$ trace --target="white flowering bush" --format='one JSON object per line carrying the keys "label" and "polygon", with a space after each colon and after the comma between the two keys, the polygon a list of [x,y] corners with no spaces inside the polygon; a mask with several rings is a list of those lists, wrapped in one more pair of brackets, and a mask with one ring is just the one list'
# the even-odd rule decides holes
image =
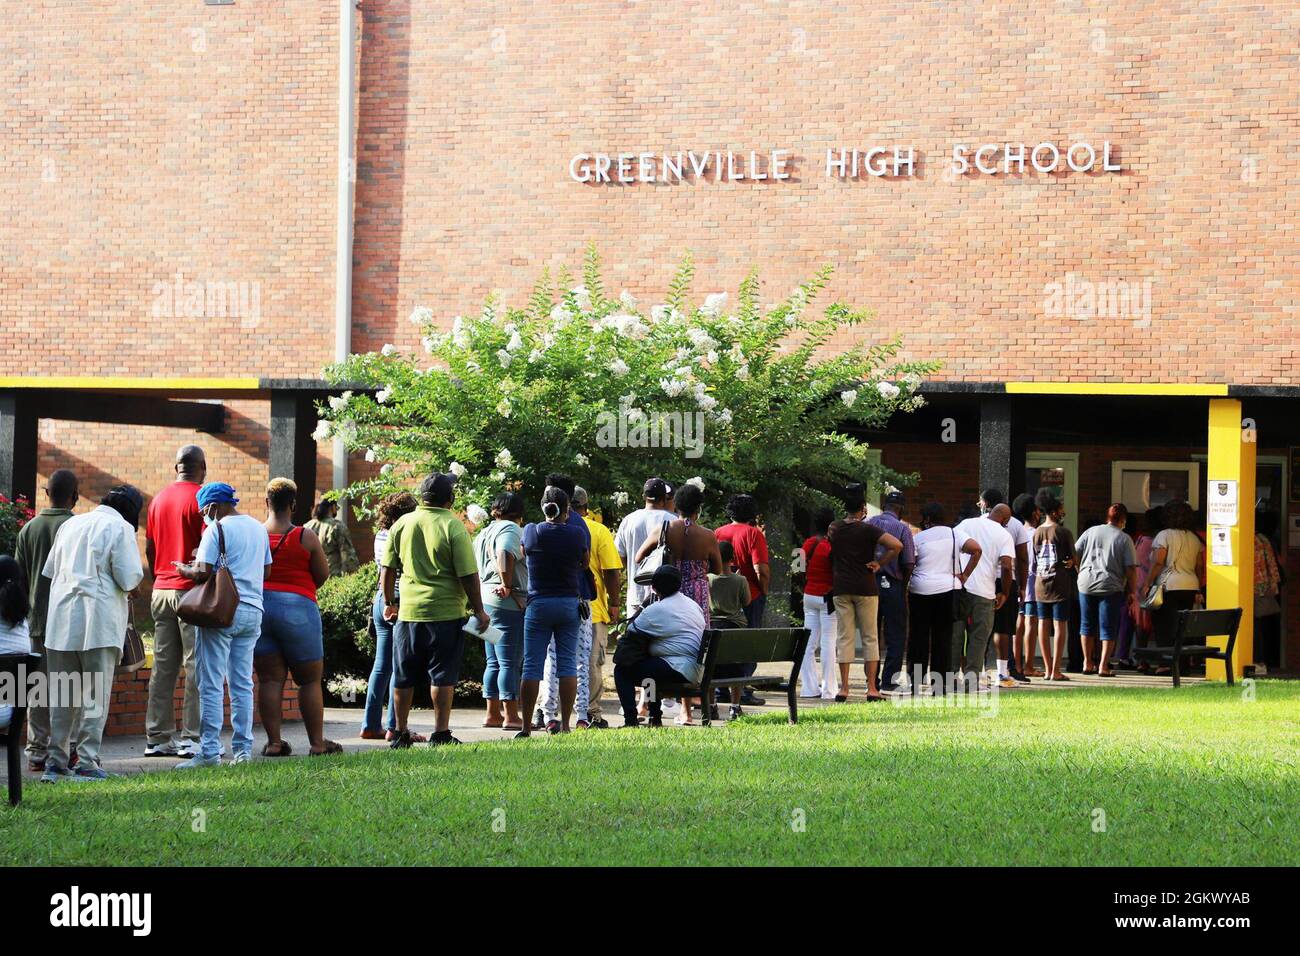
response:
{"label": "white flowering bush", "polygon": [[[831,278],[828,266],[773,307],[759,305],[760,281],[751,273],[733,297],[720,291],[692,304],[692,259],[686,257],[661,302],[644,305],[629,293],[608,296],[593,249],[586,256],[582,280],[544,274],[526,305],[510,308],[491,296],[477,316],[457,316],[441,330],[431,309],[418,307],[409,318],[420,330],[423,349],[411,354],[391,345],[329,368],[328,377],[353,388],[325,404],[316,438],[342,437],[348,448],[383,466],[378,475],[355,484],[347,494],[362,503],[399,486],[409,487],[432,469],[450,471],[459,477],[459,504],[484,506],[505,487],[520,489],[535,509],[548,471],[569,473],[603,506],[619,512],[639,505],[638,492],[647,476],[702,483],[713,518],[722,521],[720,503],[731,493],[745,490],[770,506],[779,500],[816,505],[847,479],[904,484],[907,476],[869,472],[865,446],[854,434],[922,404],[916,388],[935,363],[901,361],[899,339],[831,348],[832,336],[868,321],[870,314],[836,303],[815,314],[811,305]],[[641,441],[646,424],[665,413],[678,413],[703,426],[699,451]],[[607,441],[611,414],[623,421],[615,442]]]}

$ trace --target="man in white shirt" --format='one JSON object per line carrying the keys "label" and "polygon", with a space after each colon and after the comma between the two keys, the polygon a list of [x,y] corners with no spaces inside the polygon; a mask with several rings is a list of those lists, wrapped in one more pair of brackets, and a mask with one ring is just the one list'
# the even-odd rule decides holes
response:
{"label": "man in white shirt", "polygon": [[[1012,539],[1015,552],[1013,571],[1013,587],[1006,600],[996,611],[993,630],[998,682],[1005,687],[1014,686],[1015,681],[1029,683],[1028,679],[1013,658],[1013,647],[1019,613],[1020,597],[1027,579],[1028,559],[1032,534],[1012,513],[1005,526]],[[981,493],[979,504],[982,513],[987,516],[995,506],[1006,502],[1000,489],[990,488]]]}
{"label": "man in white shirt", "polygon": [[628,515],[622,520],[615,534],[615,547],[628,573],[626,604],[626,617],[630,618],[651,600],[652,591],[649,586],[637,585],[633,580],[636,574],[635,559],[640,547],[653,532],[658,531],[663,523],[673,518],[670,508],[673,490],[669,484],[660,478],[650,478],[645,484],[643,490],[645,507]]}
{"label": "man in white shirt", "polygon": [[[956,671],[974,674],[972,688],[978,685],[978,675],[982,668],[996,612],[1013,592],[1012,569],[1015,553],[1012,537],[1004,527],[1012,514],[1006,504],[998,504],[986,516],[966,519],[955,527],[980,545],[981,556],[957,601],[957,619],[954,624],[951,662]],[[965,666],[960,665],[964,656]]]}
{"label": "man in white shirt", "polygon": [[[46,647],[50,680],[50,714],[51,736],[43,783],[64,779],[101,780],[111,776],[99,766],[99,756],[116,665],[121,656],[128,619],[128,597],[140,584],[144,572],[136,537],[144,496],[130,484],[113,488],[93,511],[72,517],[59,528],[42,573],[51,582],[46,630]],[[68,768],[73,727],[78,764],[74,772]]]}

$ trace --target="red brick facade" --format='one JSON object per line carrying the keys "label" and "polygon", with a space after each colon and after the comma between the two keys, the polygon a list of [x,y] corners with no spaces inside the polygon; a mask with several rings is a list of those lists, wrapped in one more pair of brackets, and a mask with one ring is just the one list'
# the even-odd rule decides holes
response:
{"label": "red brick facade", "polygon": [[[114,682],[112,690],[105,736],[142,736],[145,732],[145,718],[148,702],[148,686],[152,670],[143,668],[132,674],[119,676]],[[300,720],[302,716],[298,703],[298,687],[289,679],[284,686],[283,720]],[[183,719],[184,687],[183,677],[178,680],[174,696],[177,724]],[[256,697],[254,695],[254,722],[260,726],[261,720]],[[225,721],[229,723],[229,699],[227,694],[225,702]]]}
{"label": "red brick facade", "polygon": [[[699,294],[732,288],[758,267],[770,302],[827,262],[838,270],[826,297],[875,308],[878,321],[853,335],[902,335],[910,355],[943,360],[943,379],[1203,382],[1300,385],[1300,245],[1295,230],[1300,162],[1300,65],[1294,56],[1300,5],[1277,2],[911,4],[573,2],[565,4],[362,0],[358,49],[353,344],[357,352],[416,342],[407,314],[425,304],[445,323],[495,290],[520,303],[543,267],[576,266],[588,241],[603,250],[609,285],[655,302],[686,249],[695,252]],[[305,0],[211,6],[167,0],[37,0],[8,9],[0,39],[0,79],[8,99],[0,164],[0,336],[0,375],[315,375],[333,356],[337,4]],[[153,492],[170,479],[170,454],[186,440],[206,445],[212,475],[233,482],[255,514],[266,474],[268,406],[252,401],[228,403],[229,431],[216,437],[166,429],[41,421],[40,472],[74,466],[88,498],[123,480]],[[577,153],[789,149],[789,181],[598,185],[572,181],[568,162]],[[1111,142],[1122,171],[947,175],[953,144]],[[975,445],[887,447],[886,464],[922,473],[917,496],[955,503],[978,492]],[[916,175],[849,180],[825,175],[827,148],[911,147]],[[1053,309],[1053,289],[1115,282],[1149,290],[1149,313]],[[1108,452],[1084,460],[1080,501],[1092,509],[1109,496]]]}

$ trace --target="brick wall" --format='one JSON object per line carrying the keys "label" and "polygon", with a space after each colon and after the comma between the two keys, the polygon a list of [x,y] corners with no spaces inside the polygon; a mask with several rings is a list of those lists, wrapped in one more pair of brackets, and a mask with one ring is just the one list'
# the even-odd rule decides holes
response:
{"label": "brick wall", "polygon": [[[131,674],[121,675],[115,679],[112,689],[105,736],[143,736],[145,732],[145,718],[148,700],[148,688],[151,672],[150,668],[143,668]],[[298,703],[298,689],[291,679],[286,682],[284,690],[283,720],[302,720],[302,715]],[[182,677],[178,681],[174,696],[178,728],[183,718],[184,682]],[[261,721],[257,700],[254,695],[254,722],[260,725]],[[227,694],[225,698],[225,721],[229,722],[229,699]]]}
{"label": "brick wall", "polygon": [[[656,302],[683,250],[694,249],[700,293],[735,287],[750,268],[759,266],[771,301],[826,262],[839,270],[827,295],[874,307],[879,321],[855,336],[901,332],[914,355],[942,358],[948,378],[1296,382],[1300,246],[1294,241],[1300,70],[1293,51],[1300,6],[1246,2],[983,4],[706,2],[689,4],[578,2],[538,9],[525,3],[367,1],[361,75],[355,302],[357,348],[416,340],[405,318],[414,304],[429,304],[445,322],[495,288],[520,303],[543,266],[574,265],[588,240],[598,241],[608,261],[608,285]],[[789,146],[796,160],[793,181],[594,186],[571,182],[567,163],[574,153]],[[1069,141],[1115,142],[1124,174],[981,176],[944,180],[952,143]],[[1043,314],[1047,287],[1071,274],[1085,281],[1153,279],[1150,328],[1124,316],[1082,322]],[[922,161],[915,179],[834,181],[823,175],[826,147],[913,145]],[[1031,336],[1053,348],[1006,348]]]}

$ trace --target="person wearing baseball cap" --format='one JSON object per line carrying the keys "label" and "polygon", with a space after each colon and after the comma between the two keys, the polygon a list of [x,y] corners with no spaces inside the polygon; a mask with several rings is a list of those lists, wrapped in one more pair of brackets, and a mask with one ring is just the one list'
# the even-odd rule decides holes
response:
{"label": "person wearing baseball cap", "polygon": [[200,707],[200,753],[176,765],[175,770],[220,766],[222,749],[220,735],[224,721],[223,688],[229,686],[233,763],[244,763],[252,760],[253,684],[253,653],[261,633],[263,613],[263,584],[273,560],[266,528],[256,518],[239,512],[237,491],[226,482],[208,482],[199,489],[195,499],[206,524],[193,563],[172,562],[178,575],[199,584],[208,579],[219,565],[228,568],[240,599],[232,623],[224,628],[196,627],[195,654]]}
{"label": "person wearing baseball cap", "polygon": [[[435,473],[424,479],[419,490],[419,506],[392,524],[381,562],[385,620],[394,621],[394,682],[397,731],[389,747],[406,750],[413,744],[408,718],[416,685],[429,681],[435,710],[436,729],[429,742],[430,746],[459,743],[449,729],[450,714],[464,646],[464,628],[471,611],[482,629],[490,624],[481,599],[479,573],[472,540],[460,517],[451,510],[455,495],[455,477],[449,474]],[[400,578],[400,605],[396,587]]]}
{"label": "person wearing baseball cap", "polygon": [[[624,517],[615,534],[615,547],[628,572],[626,615],[629,618],[651,599],[653,592],[651,587],[637,584],[632,580],[636,574],[635,556],[650,535],[672,520],[672,498],[676,490],[663,478],[653,477],[645,482],[643,489],[644,507]],[[617,596],[611,595],[611,600],[615,600]]]}

